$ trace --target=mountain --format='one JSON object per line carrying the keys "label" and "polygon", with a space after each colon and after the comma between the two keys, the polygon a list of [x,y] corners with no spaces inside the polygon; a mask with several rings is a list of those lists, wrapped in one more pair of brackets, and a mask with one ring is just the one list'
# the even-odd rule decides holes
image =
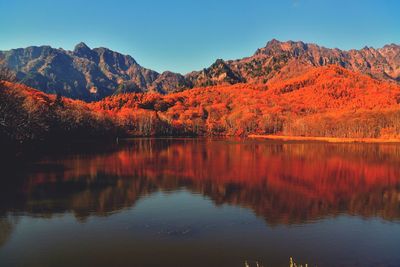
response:
{"label": "mountain", "polygon": [[[379,49],[375,49],[371,47],[366,47],[360,50],[354,50],[344,51],[336,48],[332,49],[327,48],[313,44],[307,44],[300,41],[296,42],[291,41],[283,42],[273,39],[267,43],[265,47],[257,50],[253,56],[237,60],[231,60],[224,62],[227,67],[227,73],[234,73],[246,82],[266,82],[275,77],[283,78],[287,76],[292,77],[309,69],[309,68],[329,65],[334,64],[353,71],[369,75],[374,78],[400,82],[400,46],[395,44],[387,45]],[[209,72],[216,67],[212,66],[205,71]]]}
{"label": "mountain", "polygon": [[[136,94],[131,94],[112,96],[91,104],[100,107],[106,103],[107,109],[118,110],[122,107],[151,109],[169,114],[171,120],[175,119],[184,121],[189,118],[201,117],[203,110],[199,111],[199,107],[208,110],[208,116],[215,114],[214,119],[223,120],[230,114],[238,115],[236,119],[240,118],[241,112],[254,113],[254,118],[265,116],[275,113],[280,115],[293,114],[300,116],[335,111],[352,111],[362,109],[370,110],[375,109],[398,108],[400,104],[400,85],[391,82],[381,81],[336,65],[329,65],[310,69],[302,74],[289,79],[272,82],[268,84],[242,84],[199,87],[172,94],[161,96],[155,96],[151,94],[140,97]],[[221,121],[220,125],[227,124]]]}
{"label": "mountain", "polygon": [[97,100],[116,93],[133,92],[158,92],[164,94],[181,91],[190,88],[217,85],[225,85],[241,83],[257,83],[268,84],[292,78],[302,74],[313,68],[334,64],[352,71],[368,75],[373,78],[392,82],[400,83],[400,46],[395,44],[386,45],[382,48],[376,49],[368,46],[360,50],[345,51],[336,48],[332,49],[312,44],[291,41],[283,42],[274,39],[268,42],[265,47],[258,49],[251,57],[235,60],[226,60],[219,59],[208,68],[183,75],[167,71],[161,74],[141,66],[130,56],[121,54],[105,48],[97,48],[91,49],[84,43],[77,44],[73,51],[52,48],[48,46],[31,47],[0,52],[0,64],[4,65],[17,73],[17,77],[25,84],[39,89],[48,93],[58,93],[73,98],[87,100]]}
{"label": "mountain", "polygon": [[[90,100],[100,99],[116,92],[136,92],[157,91],[163,93],[171,92],[175,90],[179,90],[179,84],[182,83],[182,88],[187,86],[182,79],[181,75],[169,72],[164,74],[160,74],[154,71],[141,67],[131,56],[123,55],[105,48],[100,48],[90,49],[85,43],[78,43],[73,51],[68,51],[61,49],[56,49],[49,46],[31,47],[23,49],[13,49],[9,51],[0,52],[0,64],[4,65],[17,73],[17,78],[23,83],[32,87],[37,88],[47,93],[60,93],[61,95],[77,99]],[[174,86],[169,86],[169,80],[173,82]],[[160,78],[163,80],[156,80]]]}
{"label": "mountain", "polygon": [[349,137],[376,137],[387,136],[396,137],[400,136],[400,126],[399,122],[400,114],[400,85],[392,82],[380,81],[363,74],[357,73],[336,65],[329,65],[310,69],[301,75],[286,80],[273,82],[269,84],[243,84],[200,87],[168,95],[148,94],[125,94],[108,97],[100,101],[89,104],[93,109],[107,112],[111,110],[127,128],[137,135],[142,135],[142,129],[162,129],[156,125],[149,126],[148,121],[160,119],[160,123],[165,123],[181,134],[210,135],[222,135],[275,134],[314,136]]}
{"label": "mountain", "polygon": [[288,79],[303,74],[312,68],[335,64],[355,72],[366,74],[374,78],[382,80],[400,83],[400,45],[392,44],[386,45],[382,48],[377,49],[370,47],[366,47],[360,50],[352,50],[346,51],[335,48],[335,49],[326,48],[318,45],[291,41],[283,42],[273,39],[267,43],[265,47],[258,49],[252,56],[236,60],[230,60],[226,61],[219,59],[209,67],[202,70],[189,73],[186,77],[190,82],[193,87],[242,83],[270,83],[275,81]]}

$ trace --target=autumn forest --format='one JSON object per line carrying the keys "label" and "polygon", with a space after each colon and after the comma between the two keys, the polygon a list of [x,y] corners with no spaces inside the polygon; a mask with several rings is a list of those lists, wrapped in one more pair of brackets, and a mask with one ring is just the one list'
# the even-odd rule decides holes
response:
{"label": "autumn forest", "polygon": [[333,65],[311,69],[303,74],[291,78],[268,83],[224,85],[204,87],[166,95],[155,93],[128,93],[111,96],[96,102],[87,103],[82,101],[44,93],[15,82],[2,81],[0,93],[0,131],[2,146],[6,147],[47,140],[55,140],[61,136],[66,140],[144,136],[246,136],[250,134],[278,134],[282,135],[373,138],[400,138],[400,86],[395,83],[382,81]]}
{"label": "autumn forest", "polygon": [[318,1],[296,0],[274,1],[257,0],[147,1],[100,1],[58,0],[16,1],[0,0],[0,114],[0,266],[61,267],[79,266],[240,267],[281,267],[400,266],[400,41],[400,1]]}

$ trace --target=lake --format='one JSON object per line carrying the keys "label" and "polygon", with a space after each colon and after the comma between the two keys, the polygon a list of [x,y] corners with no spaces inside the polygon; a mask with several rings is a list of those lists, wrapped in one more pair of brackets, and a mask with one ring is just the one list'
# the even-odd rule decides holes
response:
{"label": "lake", "polygon": [[289,266],[289,258],[293,257],[297,262],[314,266],[400,266],[400,146],[395,144],[335,144],[311,142],[287,142],[241,139],[143,139],[123,140],[116,144],[101,144],[37,156],[34,161],[2,175],[0,194],[0,266],[219,266],[223,267],[244,266],[246,260],[251,267],[258,262],[264,266]]}

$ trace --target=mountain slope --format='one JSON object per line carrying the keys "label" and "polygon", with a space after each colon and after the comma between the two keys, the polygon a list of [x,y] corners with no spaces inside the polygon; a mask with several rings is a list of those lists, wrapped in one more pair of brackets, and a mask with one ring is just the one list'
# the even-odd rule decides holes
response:
{"label": "mountain slope", "polygon": [[242,59],[225,61],[220,58],[208,68],[183,75],[167,71],[161,74],[141,66],[131,57],[103,48],[90,49],[83,43],[78,44],[73,51],[52,48],[48,46],[31,47],[0,52],[0,64],[5,66],[15,71],[19,79],[24,83],[48,93],[60,93],[65,96],[86,100],[97,100],[116,93],[137,92],[158,92],[164,94],[181,91],[189,88],[219,85],[227,85],[241,83],[264,83],[272,84],[278,81],[290,79],[303,74],[313,68],[334,64],[352,71],[368,75],[376,79],[400,83],[400,45],[391,44],[378,49],[367,47],[360,50],[353,50],[345,51],[337,49],[331,49],[316,45],[290,41],[286,42],[271,40],[266,46],[257,50],[254,55]]}
{"label": "mountain slope", "polygon": [[[131,57],[110,50],[106,48],[99,48],[91,49],[83,43],[79,43],[73,51],[66,51],[62,49],[55,49],[48,46],[34,47],[30,47],[23,49],[15,49],[8,51],[0,52],[0,63],[15,71],[19,80],[23,83],[41,90],[47,93],[59,93],[64,96],[78,99],[89,100],[99,99],[117,92],[143,92],[151,90],[158,90],[162,92],[170,90],[167,86],[161,88],[157,85],[161,82],[153,84],[161,75],[154,71],[142,67]],[[179,79],[180,75],[169,72],[169,76],[178,76],[178,81],[174,83],[179,86]],[[171,91],[176,90],[176,85]]]}
{"label": "mountain slope", "polygon": [[227,65],[235,72],[239,73],[246,81],[255,81],[268,80],[278,74],[287,67],[293,65],[302,66],[297,70],[301,72],[311,66],[313,67],[324,66],[334,64],[356,72],[367,74],[375,78],[393,81],[400,81],[400,46],[393,44],[384,46],[383,48],[377,49],[366,47],[360,50],[355,50],[345,51],[338,49],[331,49],[313,44],[308,44],[301,42],[295,42],[291,41],[285,42],[281,42],[274,39],[267,43],[265,47],[257,50],[253,56],[239,60],[227,61]]}
{"label": "mountain slope", "polygon": [[[319,120],[321,116],[327,116],[325,120],[331,123],[329,132],[325,132],[325,123],[320,125],[316,123],[311,126],[319,130],[317,136],[349,137],[379,137],[383,128],[391,131],[391,136],[400,136],[400,84],[376,80],[366,75],[359,74],[334,65],[320,67],[312,68],[302,75],[283,81],[267,84],[241,84],[196,88],[182,92],[163,96],[156,94],[127,94],[109,97],[92,104],[95,109],[114,112],[128,128],[132,126],[133,131],[137,131],[138,119],[143,112],[154,118],[162,120],[179,132],[203,135],[245,135],[253,133],[286,133],[295,134],[300,133],[300,129],[312,129],[308,125]],[[301,126],[297,123],[301,119]]]}

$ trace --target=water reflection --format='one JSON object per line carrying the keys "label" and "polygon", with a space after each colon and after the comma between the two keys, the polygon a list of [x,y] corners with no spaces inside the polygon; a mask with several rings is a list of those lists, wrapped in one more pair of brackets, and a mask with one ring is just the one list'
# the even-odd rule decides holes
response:
{"label": "water reflection", "polygon": [[249,208],[271,225],[301,223],[305,223],[329,216],[335,216],[342,213],[365,217],[377,217],[387,220],[399,220],[400,214],[400,146],[379,144],[335,144],[259,142],[248,140],[168,139],[141,139],[130,141],[97,153],[74,153],[41,160],[17,177],[8,177],[0,191],[0,216],[10,213],[25,213],[35,216],[49,217],[55,214],[72,212],[78,220],[84,221],[90,216],[105,216],[131,206],[140,198],[158,191],[173,191],[182,188],[207,196],[217,205],[228,204]]}
{"label": "water reflection", "polygon": [[5,218],[0,217],[0,247],[2,247],[8,240],[9,239],[16,224],[16,218],[9,218],[3,217]]}

